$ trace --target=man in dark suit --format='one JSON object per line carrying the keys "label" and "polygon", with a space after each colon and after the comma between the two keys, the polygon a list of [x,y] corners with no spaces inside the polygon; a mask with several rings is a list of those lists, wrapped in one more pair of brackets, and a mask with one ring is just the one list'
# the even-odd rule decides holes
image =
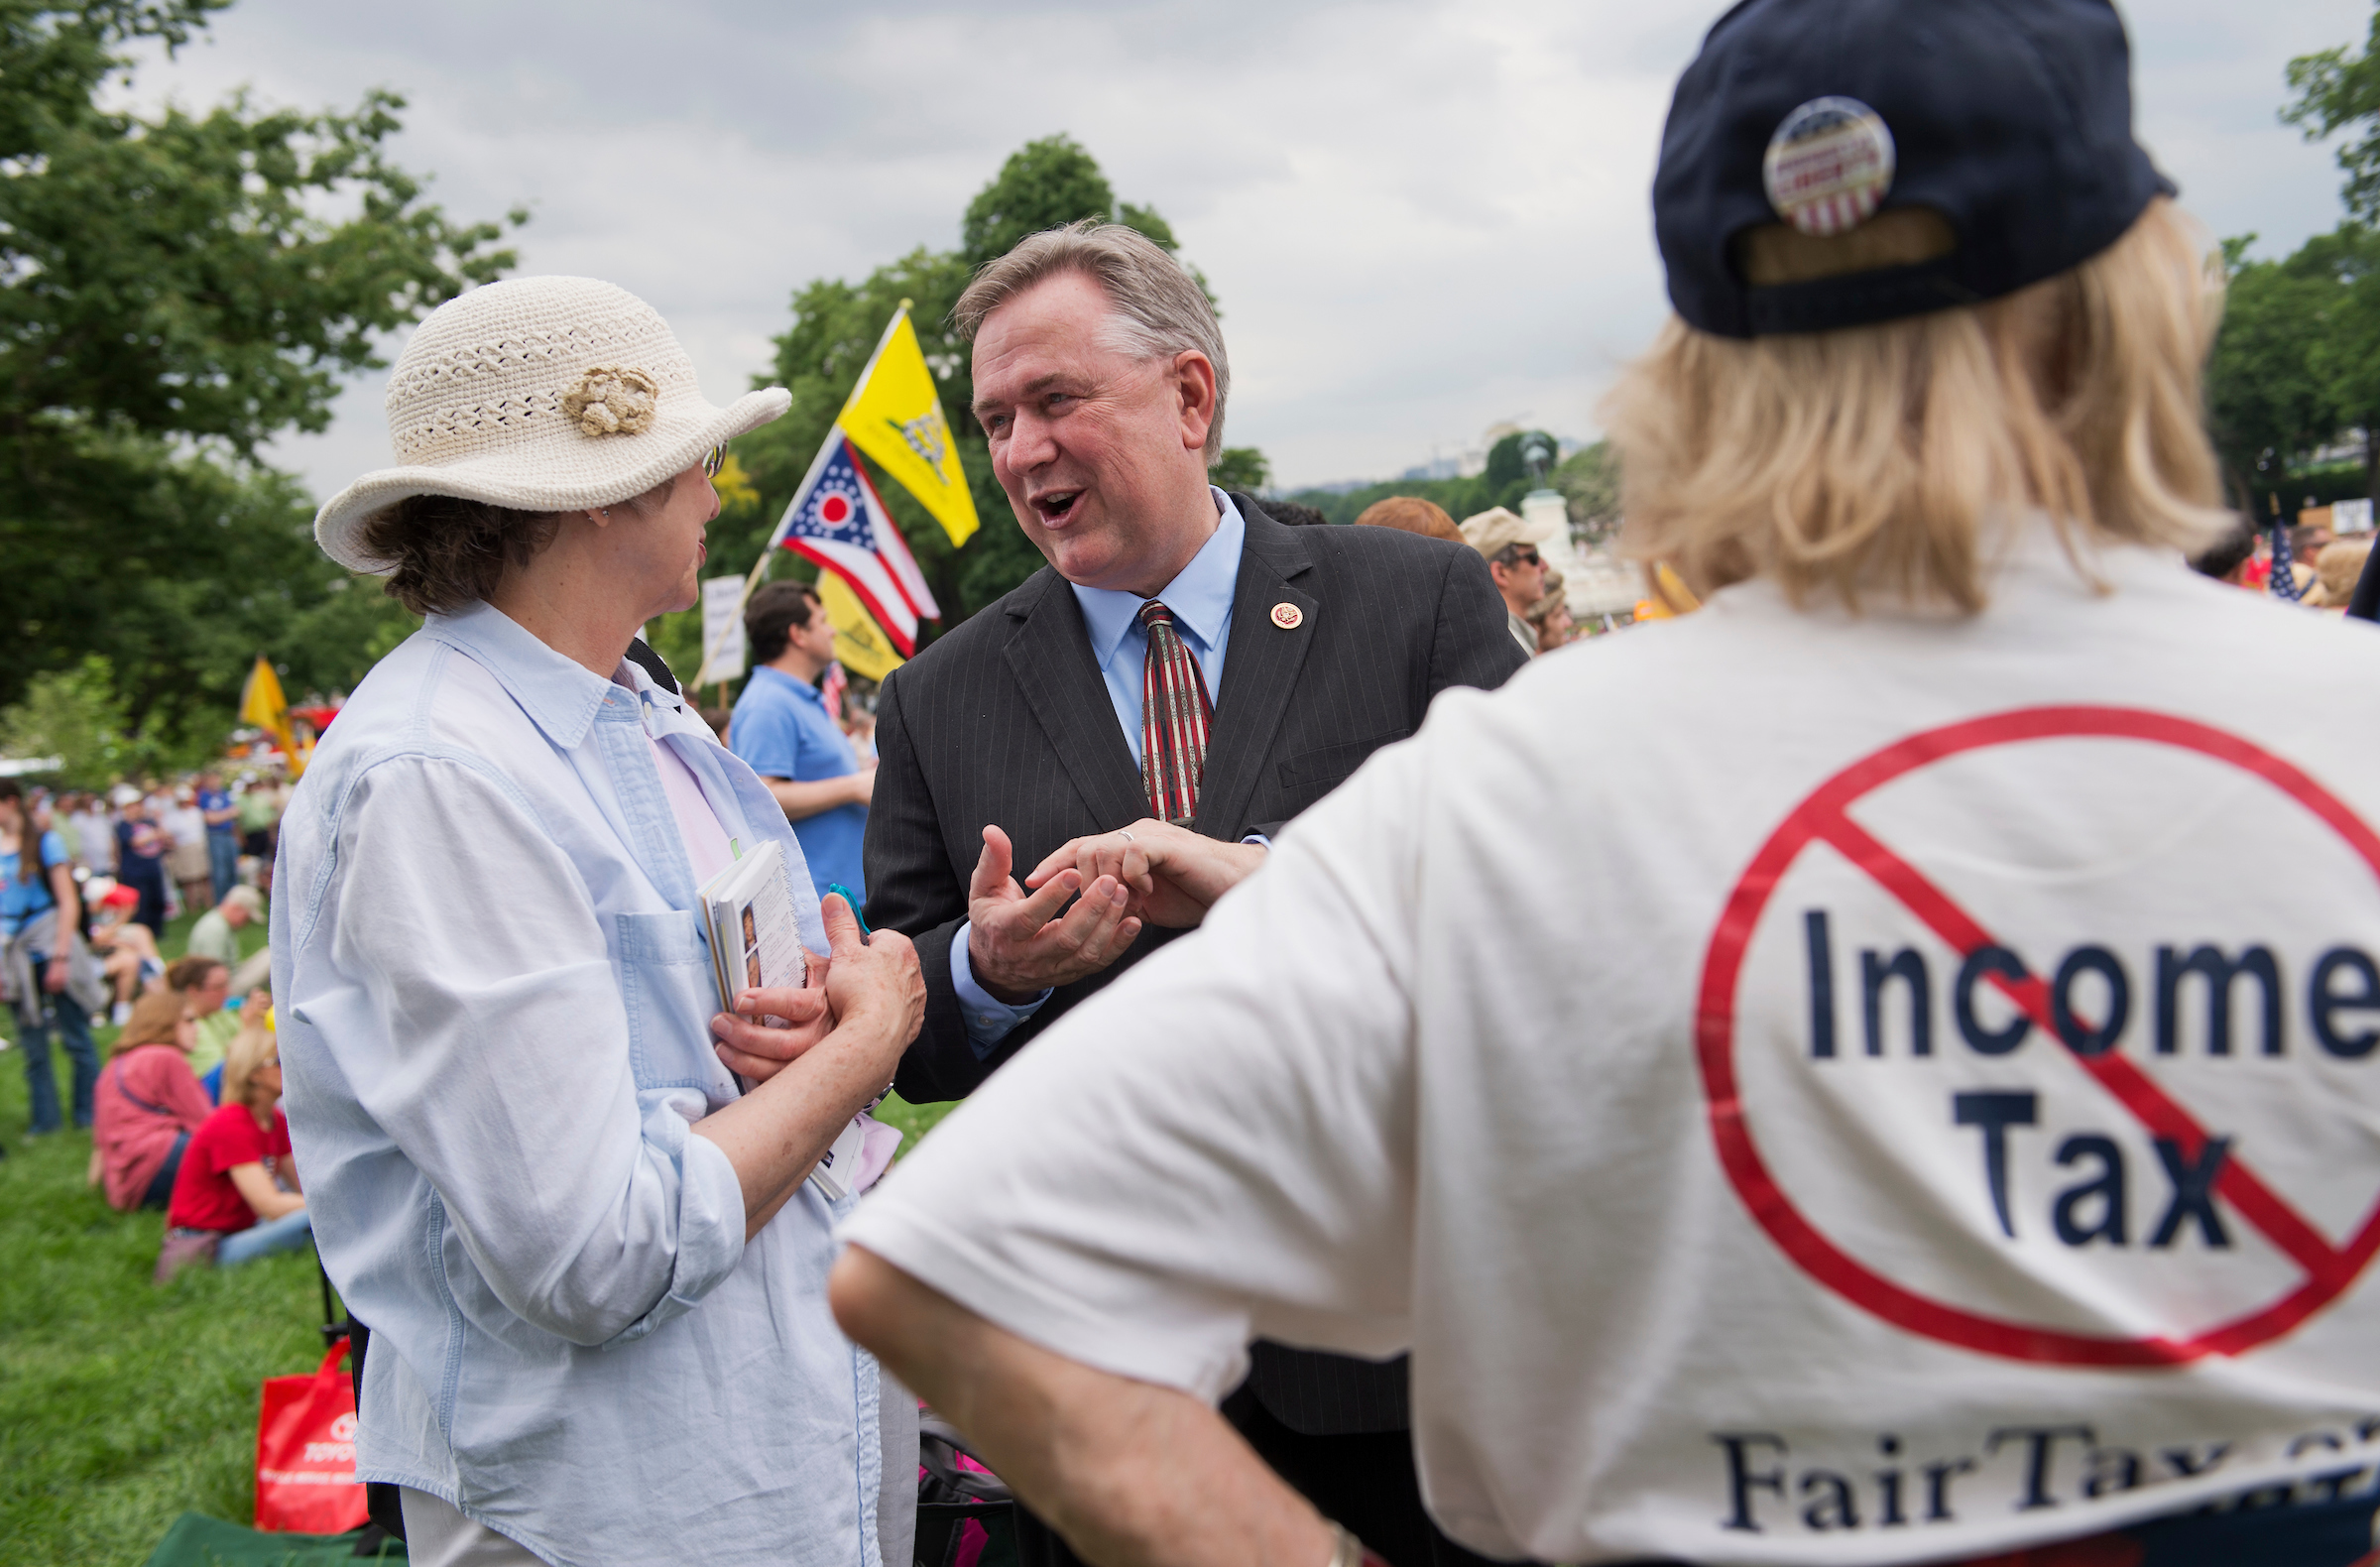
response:
{"label": "man in dark suit", "polygon": [[[1174,260],[1128,228],[1087,223],[1034,236],[979,274],[953,313],[974,344],[975,411],[989,434],[995,472],[1048,567],[942,638],[885,681],[878,712],[879,769],[865,851],[871,922],[911,936],[929,984],[926,1021],[895,1081],[912,1102],[962,1097],[1073,1005],[1197,919],[1199,904],[1260,863],[1269,838],[1380,748],[1413,733],[1435,694],[1449,685],[1496,686],[1523,663],[1485,565],[1467,548],[1386,529],[1284,528],[1248,496],[1210,489],[1205,466],[1219,450],[1229,363],[1205,295]],[[1411,1462],[1402,1361],[1385,1366],[1259,1346],[1251,1381],[1226,1405],[1238,1426],[1285,1478],[1402,1567],[1459,1559],[1421,1514]],[[1127,870],[1118,845],[1156,851]]]}

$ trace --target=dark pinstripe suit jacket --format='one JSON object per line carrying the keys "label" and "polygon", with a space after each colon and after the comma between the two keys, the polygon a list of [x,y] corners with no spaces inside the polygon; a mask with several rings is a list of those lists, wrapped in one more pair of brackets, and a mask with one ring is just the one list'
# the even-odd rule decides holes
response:
{"label": "dark pinstripe suit jacket", "polygon": [[[962,1097],[1059,1016],[1180,932],[1148,928],[1110,969],[1059,991],[984,1059],[968,1043],[951,978],[949,944],[961,922],[985,824],[999,823],[1012,839],[1018,876],[1070,838],[1114,830],[1149,813],[1138,774],[1092,654],[1078,603],[1066,582],[1047,567],[946,635],[886,680],[878,709],[879,769],[865,841],[869,922],[902,931],[916,942],[928,990],[926,1018],[896,1076],[897,1092],[914,1103]],[[1505,629],[1505,608],[1477,552],[1386,528],[1288,528],[1269,519],[1248,495],[1233,497],[1247,525],[1231,633],[1195,829],[1226,841],[1280,825],[1343,782],[1373,750],[1414,733],[1432,697],[1449,685],[1497,686],[1525,661]],[[1284,1423],[1311,1432],[1398,1429],[1405,1423],[1402,1368],[1264,1349],[1255,1374],[1258,1397]],[[1286,602],[1302,612],[1294,630],[1277,627],[1271,611]]]}

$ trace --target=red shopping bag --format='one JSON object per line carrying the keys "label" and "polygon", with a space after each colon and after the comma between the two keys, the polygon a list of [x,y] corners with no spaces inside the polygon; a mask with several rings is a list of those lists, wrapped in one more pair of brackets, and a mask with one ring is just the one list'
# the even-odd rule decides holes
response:
{"label": "red shopping bag", "polygon": [[331,1348],[315,1375],[269,1378],[263,1385],[256,1481],[255,1526],[260,1530],[335,1534],[358,1528],[368,1520],[366,1489],[355,1481],[356,1412],[351,1380],[338,1366],[348,1353],[349,1340],[342,1338]]}

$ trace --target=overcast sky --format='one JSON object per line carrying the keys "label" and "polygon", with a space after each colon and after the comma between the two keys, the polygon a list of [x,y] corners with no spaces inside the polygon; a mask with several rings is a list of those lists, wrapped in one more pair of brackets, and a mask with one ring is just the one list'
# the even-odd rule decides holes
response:
{"label": "overcast sky", "polygon": [[[304,0],[243,0],[176,63],[145,67],[138,95],[205,106],[243,84],[270,106],[346,107],[375,85],[411,100],[396,155],[456,217],[491,217],[522,203],[535,215],[517,239],[524,272],[585,274],[621,283],[658,306],[690,350],[708,396],[724,403],[766,366],[793,291],[818,276],[856,278],[917,245],[952,249],[964,204],[1020,143],[1064,130],[1096,155],[1122,198],[1155,205],[1221,298],[1236,376],[1227,438],[1263,449],[1284,486],[1398,474],[1507,419],[1592,437],[1596,399],[1666,314],[1646,199],[1672,82],[1722,5],[1674,0],[1017,1],[996,8],[887,0],[865,6],[688,0],[666,7],[614,0],[416,0],[402,8]],[[2129,6],[2141,136],[2215,235],[2256,231],[2271,255],[2337,221],[2332,154],[2276,123],[2290,57],[2363,38],[2371,11],[2361,0],[2137,0]],[[273,454],[325,495],[389,458],[378,374],[349,388],[328,435],[285,440]]]}

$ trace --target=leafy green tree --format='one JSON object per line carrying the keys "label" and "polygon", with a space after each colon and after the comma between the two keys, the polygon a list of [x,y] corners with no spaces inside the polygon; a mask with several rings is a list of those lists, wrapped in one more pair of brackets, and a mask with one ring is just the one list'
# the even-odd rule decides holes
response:
{"label": "leafy green tree", "polygon": [[1007,160],[998,176],[971,201],[962,220],[960,257],[970,275],[1031,234],[1091,217],[1119,222],[1139,232],[1172,254],[1179,246],[1168,224],[1152,207],[1117,202],[1111,184],[1089,152],[1062,133],[1026,144]]}
{"label": "leafy green tree", "polygon": [[92,655],[73,667],[33,676],[20,703],[0,711],[0,754],[27,760],[57,759],[60,765],[50,776],[64,788],[98,789],[120,777],[146,772],[154,748],[143,742],[117,689],[113,669],[106,659]]}
{"label": "leafy green tree", "polygon": [[1209,482],[1217,488],[1251,495],[1263,490],[1269,482],[1269,464],[1259,449],[1251,447],[1225,447],[1209,468]]}
{"label": "leafy green tree", "polygon": [[2282,110],[2282,121],[2300,127],[2309,141],[2321,140],[2350,127],[2361,127],[2361,135],[2338,150],[2335,158],[2346,179],[2341,194],[2350,216],[2368,222],[2380,219],[2380,8],[2376,8],[2364,50],[2340,46],[2291,60],[2285,77],[2296,98]]}
{"label": "leafy green tree", "polygon": [[151,118],[101,106],[101,89],[132,68],[122,50],[135,41],[185,44],[227,0],[0,0],[0,590],[16,628],[18,657],[0,666],[0,702],[17,696],[30,674],[105,654],[136,717],[171,697],[169,720],[227,726],[230,705],[257,651],[292,661],[292,684],[355,677],[382,615],[350,605],[345,576],[311,548],[303,493],[254,458],[258,445],[284,429],[320,430],[344,375],[374,365],[377,336],[513,264],[494,225],[453,223],[384,152],[403,100],[375,91],[353,113],[257,112],[241,97],[198,115],[172,107]]}
{"label": "leafy green tree", "polygon": [[2288,262],[2245,260],[2252,235],[2224,242],[2229,275],[2222,327],[2209,362],[2206,380],[2209,422],[2233,505],[2247,511],[2257,507],[2256,495],[2276,485],[2298,455],[2322,442],[2340,425],[2336,402],[2314,366],[2314,354],[2335,286],[2292,257]]}
{"label": "leafy green tree", "polygon": [[2319,330],[2308,356],[2312,375],[2330,405],[2326,422],[2333,431],[2348,427],[2362,432],[2366,495],[2380,496],[2380,234],[2361,222],[2349,222],[2330,234],[2314,236],[2287,265],[2287,269],[2327,292],[2324,306],[2315,320]]}
{"label": "leafy green tree", "polygon": [[1600,441],[1566,457],[1549,476],[1551,484],[1562,492],[1574,527],[1590,546],[1615,537],[1621,521],[1620,473],[1617,458],[1606,441]]}
{"label": "leafy green tree", "polygon": [[1285,498],[1317,509],[1333,524],[1350,524],[1374,502],[1395,497],[1409,497],[1427,500],[1441,507],[1457,522],[1487,508],[1479,499],[1488,492],[1484,475],[1440,480],[1393,479],[1343,492],[1308,490],[1292,493]]}
{"label": "leafy green tree", "polygon": [[1536,486],[1528,470],[1522,447],[1532,433],[1538,436],[1551,448],[1558,449],[1558,441],[1542,430],[1507,433],[1490,446],[1483,471],[1488,493],[1494,497],[1488,504],[1517,509],[1519,499]]}

